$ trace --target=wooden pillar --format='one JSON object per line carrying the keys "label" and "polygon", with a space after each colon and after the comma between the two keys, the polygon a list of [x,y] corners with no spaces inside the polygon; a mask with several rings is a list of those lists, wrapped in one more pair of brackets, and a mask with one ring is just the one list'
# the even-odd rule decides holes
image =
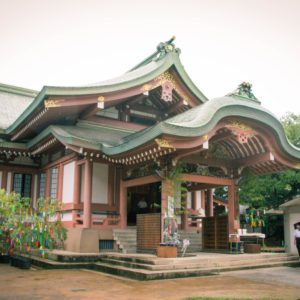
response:
{"label": "wooden pillar", "polygon": [[184,204],[185,202],[184,207],[184,211],[182,215],[181,216],[181,227],[183,230],[187,230],[189,229],[188,218],[187,201],[187,193],[184,200],[183,198]]}
{"label": "wooden pillar", "polygon": [[6,191],[7,183],[7,172],[8,174],[7,170],[2,170],[2,176],[1,189],[5,189]]}
{"label": "wooden pillar", "polygon": [[199,209],[197,206],[197,191],[192,191],[191,194],[191,206],[193,210],[195,210]]}
{"label": "wooden pillar", "polygon": [[80,165],[76,162],[75,161],[74,175],[74,179],[73,196],[73,204],[72,217],[73,227],[75,227],[76,223],[77,214],[78,212],[78,208],[80,201],[80,184],[81,186],[80,177]]}
{"label": "wooden pillar", "polygon": [[120,225],[121,229],[125,229],[127,226],[127,188],[123,186],[123,182],[120,178],[120,188],[119,205],[120,221]]}
{"label": "wooden pillar", "polygon": [[45,173],[46,177],[45,184],[45,197],[46,199],[50,197],[50,185],[51,177],[50,179],[51,175],[51,169],[47,169]]}
{"label": "wooden pillar", "polygon": [[238,199],[237,194],[237,186],[236,186],[233,181],[232,184],[228,186],[228,218],[229,230],[229,234],[231,234],[236,233],[236,232],[239,227],[239,222],[238,217],[239,219],[239,213],[237,213],[237,207],[239,207]]}
{"label": "wooden pillar", "polygon": [[211,189],[209,189],[205,191],[205,215],[206,217],[210,217],[213,216],[213,194]]}
{"label": "wooden pillar", "polygon": [[161,183],[161,241],[163,244],[164,240],[164,222],[166,216],[167,218],[168,208],[168,197],[173,196],[172,191],[172,184],[170,180],[166,179],[163,179]]}
{"label": "wooden pillar", "polygon": [[92,222],[91,202],[92,190],[92,163],[88,160],[87,159],[85,163],[84,182],[84,202],[83,221],[83,227],[86,228],[91,228]]}
{"label": "wooden pillar", "polygon": [[204,211],[205,212],[205,216],[207,217],[206,212],[206,206],[205,191],[203,190],[201,190],[201,207]]}

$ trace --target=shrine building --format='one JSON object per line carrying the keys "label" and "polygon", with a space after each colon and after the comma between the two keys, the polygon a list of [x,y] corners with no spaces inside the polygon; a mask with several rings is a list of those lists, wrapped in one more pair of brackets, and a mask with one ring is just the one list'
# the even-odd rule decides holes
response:
{"label": "shrine building", "polygon": [[[227,242],[228,235],[236,232],[239,227],[239,216],[238,183],[244,172],[260,175],[279,172],[291,168],[300,169],[300,150],[289,143],[279,120],[268,110],[264,108],[255,96],[249,83],[241,83],[236,90],[220,98],[208,99],[195,85],[186,72],[180,60],[180,52],[172,39],[164,43],[160,43],[154,53],[120,77],[91,85],[70,87],[44,86],[39,92],[0,83],[0,187],[9,192],[15,191],[23,196],[32,198],[33,208],[39,198],[50,198],[62,202],[61,220],[69,230],[66,250],[81,252],[98,252],[102,247],[109,249],[109,241],[114,241],[114,232],[134,228],[138,231],[138,250],[147,250],[154,246],[147,246],[147,239],[152,239],[156,244],[163,240],[163,225],[165,217],[175,217],[180,230],[200,233],[203,239],[203,248],[222,248]],[[219,187],[228,187],[228,213],[220,231],[211,230],[217,226],[213,220],[214,204],[213,190]],[[171,203],[175,197],[172,182],[175,173],[187,190],[183,213],[177,215],[181,204]],[[148,215],[150,219],[139,223],[139,216]]]}

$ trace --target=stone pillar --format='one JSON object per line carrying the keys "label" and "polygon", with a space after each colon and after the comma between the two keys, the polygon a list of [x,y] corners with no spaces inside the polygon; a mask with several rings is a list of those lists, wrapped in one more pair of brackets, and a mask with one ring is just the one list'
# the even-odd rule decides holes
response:
{"label": "stone pillar", "polygon": [[127,226],[127,188],[123,186],[123,182],[124,181],[120,180],[120,188],[119,205],[120,221],[120,225],[121,229],[125,229]]}
{"label": "stone pillar", "polygon": [[88,160],[87,159],[85,163],[84,182],[84,206],[83,217],[83,227],[86,228],[91,228],[92,222],[91,200],[92,192],[92,163]]}
{"label": "stone pillar", "polygon": [[78,208],[80,201],[80,184],[81,186],[80,177],[80,165],[76,162],[75,161],[74,175],[74,179],[73,198],[73,204],[72,217],[73,227],[75,227],[76,223],[77,214],[78,212]]}

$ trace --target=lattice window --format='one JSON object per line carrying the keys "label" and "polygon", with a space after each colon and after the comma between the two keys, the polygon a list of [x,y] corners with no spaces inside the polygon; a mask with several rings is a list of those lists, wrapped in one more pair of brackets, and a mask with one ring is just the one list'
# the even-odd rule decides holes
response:
{"label": "lattice window", "polygon": [[45,173],[41,173],[39,176],[39,198],[41,198],[45,197],[45,189],[46,179],[46,175]]}
{"label": "lattice window", "polygon": [[58,170],[57,168],[53,168],[51,169],[50,184],[50,198],[55,200],[57,198],[57,194],[58,178]]}
{"label": "lattice window", "polygon": [[21,195],[23,197],[31,197],[31,191],[32,175],[30,174],[15,173],[14,175],[13,186],[13,190],[17,193]]}

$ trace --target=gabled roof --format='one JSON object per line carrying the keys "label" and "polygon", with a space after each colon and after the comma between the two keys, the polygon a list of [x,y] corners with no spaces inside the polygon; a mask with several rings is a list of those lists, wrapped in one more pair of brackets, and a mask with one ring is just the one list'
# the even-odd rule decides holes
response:
{"label": "gabled roof", "polygon": [[279,206],[280,208],[284,208],[294,206],[300,206],[300,197],[297,197]]}
{"label": "gabled roof", "polygon": [[195,85],[189,77],[179,59],[180,50],[176,48],[171,39],[170,41],[160,44],[157,51],[151,60],[149,59],[144,61],[136,67],[123,75],[114,79],[105,81],[98,83],[84,86],[66,87],[44,86],[34,100],[13,123],[6,129],[6,133],[9,134],[21,125],[39,106],[43,104],[43,101],[49,97],[60,96],[75,96],[94,95],[107,93],[124,90],[147,83],[173,67],[176,71],[186,86],[200,103],[204,103],[208,100],[199,89]]}
{"label": "gabled roof", "polygon": [[2,131],[6,128],[10,126],[22,113],[29,106],[33,99],[37,94],[37,92],[32,90],[22,88],[10,85],[2,84],[0,82],[0,103],[1,107],[0,114],[0,131]]}

